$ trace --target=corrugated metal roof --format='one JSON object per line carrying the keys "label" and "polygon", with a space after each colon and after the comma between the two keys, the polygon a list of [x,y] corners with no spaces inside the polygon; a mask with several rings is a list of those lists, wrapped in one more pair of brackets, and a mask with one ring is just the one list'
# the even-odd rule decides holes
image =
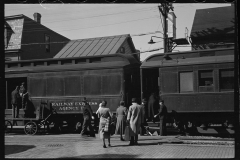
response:
{"label": "corrugated metal roof", "polygon": [[121,35],[105,37],[92,38],[88,39],[84,39],[72,40],[66,44],[60,52],[53,57],[56,58],[60,58],[77,57],[81,57],[99,55],[104,55],[113,54],[117,53],[117,52],[122,45],[124,41],[128,39],[129,37],[131,43],[128,44],[135,49],[135,48],[133,45],[131,38],[129,34],[125,34],[127,35]]}

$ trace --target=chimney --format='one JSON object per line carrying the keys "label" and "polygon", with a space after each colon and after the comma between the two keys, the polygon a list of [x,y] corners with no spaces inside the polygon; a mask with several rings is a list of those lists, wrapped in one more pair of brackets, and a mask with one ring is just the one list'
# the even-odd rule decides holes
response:
{"label": "chimney", "polygon": [[34,16],[34,20],[39,23],[41,24],[41,14],[37,13],[34,13],[33,16]]}

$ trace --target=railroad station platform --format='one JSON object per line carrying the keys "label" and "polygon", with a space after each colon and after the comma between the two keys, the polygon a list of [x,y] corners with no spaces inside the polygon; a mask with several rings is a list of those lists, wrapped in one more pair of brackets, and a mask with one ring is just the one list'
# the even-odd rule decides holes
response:
{"label": "railroad station platform", "polygon": [[[128,158],[126,159],[135,158],[204,158],[234,158],[235,153],[234,148],[234,141],[229,141],[228,145],[225,144],[223,145],[216,143],[212,144],[204,143],[185,143],[186,139],[182,136],[177,135],[165,136],[158,136],[155,134],[152,136],[139,136],[138,145],[133,146],[129,146],[129,141],[120,141],[119,135],[113,135],[111,138],[111,147],[103,148],[102,144],[102,140],[96,134],[96,138],[90,137],[82,137],[78,134],[38,135],[31,136],[22,134],[10,134],[5,134],[5,158],[75,158],[81,158],[86,159],[91,158],[122,158]],[[106,146],[108,143],[106,139]],[[189,137],[187,140],[189,141]]]}

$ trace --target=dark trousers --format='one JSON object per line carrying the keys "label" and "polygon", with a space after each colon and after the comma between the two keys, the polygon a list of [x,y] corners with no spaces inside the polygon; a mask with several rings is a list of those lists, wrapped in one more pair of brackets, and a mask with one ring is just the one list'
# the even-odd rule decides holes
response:
{"label": "dark trousers", "polygon": [[89,116],[84,116],[84,119],[82,128],[81,135],[86,135],[87,133],[87,128],[89,128],[90,132],[90,136],[95,136],[94,130],[91,124],[91,120]]}
{"label": "dark trousers", "polygon": [[140,135],[142,135],[146,134],[146,130],[143,123],[142,125],[141,123],[140,131]]}
{"label": "dark trousers", "polygon": [[167,131],[166,130],[166,120],[164,119],[160,119],[160,136],[165,136]]}
{"label": "dark trousers", "polygon": [[134,135],[136,136],[131,136],[130,143],[131,144],[137,143],[138,139],[138,134]]}
{"label": "dark trousers", "polygon": [[19,106],[16,104],[12,104],[12,108],[13,114],[12,112],[13,118],[19,118]]}

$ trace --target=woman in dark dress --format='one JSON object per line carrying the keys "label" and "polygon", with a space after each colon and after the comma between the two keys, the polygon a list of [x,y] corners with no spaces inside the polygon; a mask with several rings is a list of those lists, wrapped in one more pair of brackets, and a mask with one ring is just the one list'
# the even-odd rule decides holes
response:
{"label": "woman in dark dress", "polygon": [[110,141],[110,132],[108,131],[109,132],[104,132],[104,129],[107,121],[111,122],[110,121],[112,115],[109,108],[106,107],[107,103],[106,101],[102,101],[101,109],[100,107],[98,111],[100,117],[99,128],[99,134],[101,139],[103,139],[103,148],[106,148],[105,141],[106,137],[108,140],[108,144],[109,148],[111,146]]}
{"label": "woman in dark dress", "polygon": [[125,130],[126,122],[127,113],[127,109],[128,108],[124,107],[124,101],[121,101],[120,104],[121,105],[117,108],[116,113],[117,120],[115,134],[120,134],[120,140],[123,141],[124,141],[123,136]]}

